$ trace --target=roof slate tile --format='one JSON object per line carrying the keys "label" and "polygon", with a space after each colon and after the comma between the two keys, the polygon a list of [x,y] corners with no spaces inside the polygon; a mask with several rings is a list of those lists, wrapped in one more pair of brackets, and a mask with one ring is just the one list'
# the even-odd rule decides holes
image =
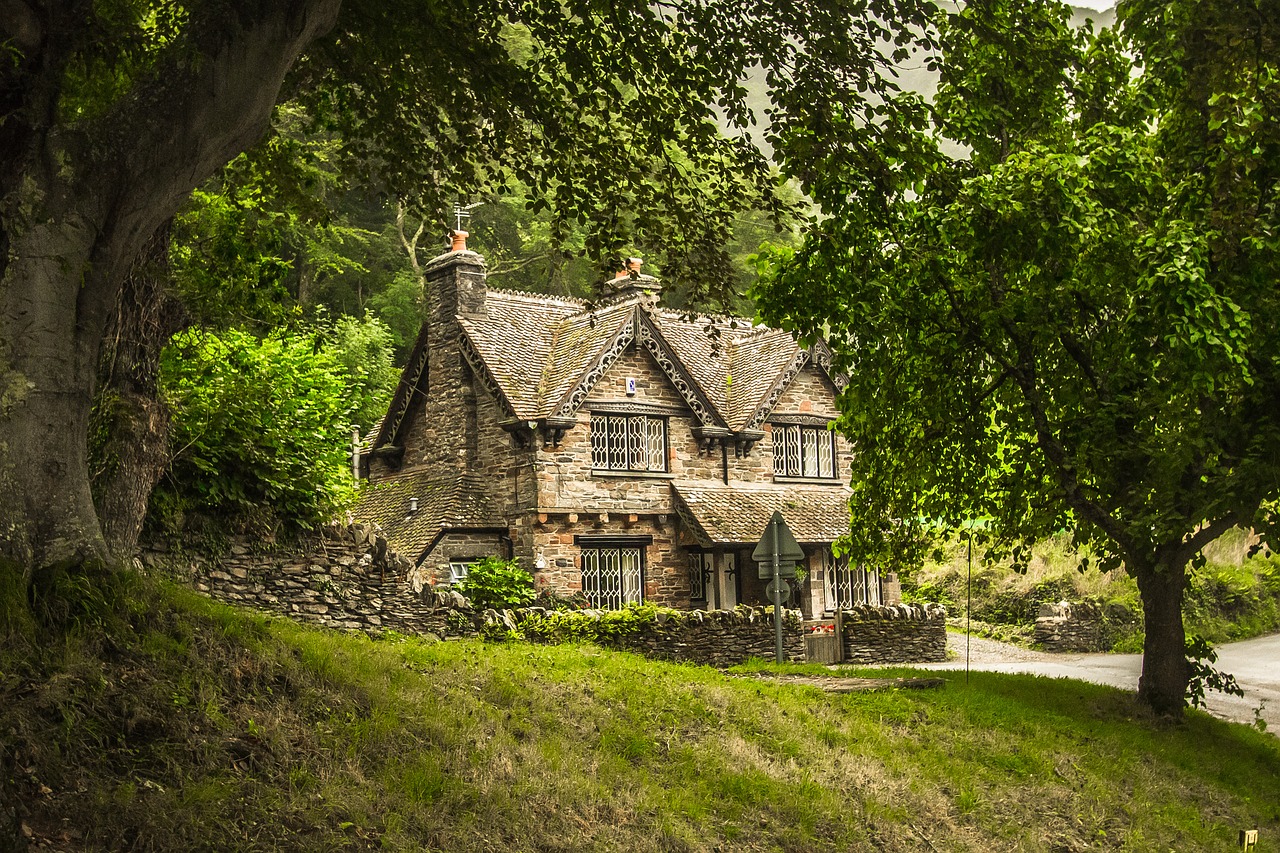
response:
{"label": "roof slate tile", "polygon": [[[434,472],[413,472],[366,486],[351,513],[355,522],[377,522],[392,549],[416,561],[422,558],[441,533],[450,529],[507,528],[507,523],[494,509],[485,494],[483,484],[476,474],[440,476]],[[410,500],[413,496],[418,499],[418,511],[410,513]]]}
{"label": "roof slate tile", "polygon": [[757,543],[775,510],[780,512],[798,541],[804,543],[831,543],[849,530],[848,501],[852,493],[847,487],[817,486],[755,486],[742,484],[726,485],[712,481],[673,484],[682,515],[693,523],[706,544]]}

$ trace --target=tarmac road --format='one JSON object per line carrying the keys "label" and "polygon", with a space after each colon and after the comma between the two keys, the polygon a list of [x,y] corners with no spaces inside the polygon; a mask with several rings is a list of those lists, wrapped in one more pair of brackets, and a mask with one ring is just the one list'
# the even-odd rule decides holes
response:
{"label": "tarmac road", "polygon": [[[1210,691],[1205,694],[1208,710],[1214,715],[1227,720],[1253,724],[1257,708],[1271,732],[1280,736],[1280,633],[1218,646],[1216,668],[1234,675],[1246,694],[1241,698]],[[1079,654],[1033,652],[1010,645],[975,637],[968,637],[969,666],[971,670],[1034,674],[1052,677],[1073,678],[1135,691],[1140,673],[1142,656],[1137,654]],[[962,634],[949,633],[949,647],[958,654],[955,659],[942,663],[919,665],[923,669],[964,670],[966,665],[966,637]]]}

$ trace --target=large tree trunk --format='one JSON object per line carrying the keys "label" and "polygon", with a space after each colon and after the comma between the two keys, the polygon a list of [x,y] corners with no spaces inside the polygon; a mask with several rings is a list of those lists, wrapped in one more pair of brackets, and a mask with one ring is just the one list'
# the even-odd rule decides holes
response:
{"label": "large tree trunk", "polygon": [[84,270],[91,268],[95,228],[73,212],[57,211],[59,221],[46,221],[10,236],[10,260],[0,281],[0,453],[0,560],[9,561],[29,583],[35,570],[106,556],[89,489],[85,440],[102,326],[96,319]]}
{"label": "large tree trunk", "polygon": [[1158,563],[1138,567],[1134,573],[1141,593],[1145,622],[1145,633],[1142,672],[1139,680],[1138,693],[1140,699],[1161,715],[1177,715],[1182,713],[1191,671],[1185,653],[1185,633],[1182,617],[1182,600],[1186,584],[1185,561],[1175,566]]}
{"label": "large tree trunk", "polygon": [[[187,50],[167,51],[155,72],[139,79],[133,91],[84,119],[56,105],[63,85],[60,66],[39,61],[42,50],[51,56],[70,39],[64,32],[35,33],[20,79],[22,108],[6,115],[6,124],[30,123],[4,137],[21,143],[21,150],[7,150],[0,174],[0,461],[0,572],[17,573],[25,584],[42,570],[106,559],[107,549],[92,500],[87,462],[87,434],[102,340],[125,275],[151,235],[175,213],[194,187],[259,138],[266,129],[285,74],[303,48],[334,24],[341,0],[296,0],[225,8],[222,13],[193,12]],[[90,26],[90,17],[64,25]]]}
{"label": "large tree trunk", "polygon": [[106,544],[113,561],[123,561],[134,554],[151,494],[168,463],[170,415],[159,394],[159,360],[164,345],[177,332],[188,325],[187,314],[170,289],[169,241],[170,229],[168,224],[159,229],[126,277],[107,333],[101,362],[100,387],[94,411],[91,469],[93,493]]}

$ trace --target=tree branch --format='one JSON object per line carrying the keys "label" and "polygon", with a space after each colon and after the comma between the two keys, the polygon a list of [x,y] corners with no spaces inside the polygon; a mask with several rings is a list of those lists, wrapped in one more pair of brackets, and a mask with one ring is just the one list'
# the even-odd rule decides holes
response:
{"label": "tree branch", "polygon": [[110,205],[98,260],[107,261],[107,281],[118,281],[146,240],[175,213],[196,186],[264,135],[284,77],[302,50],[335,24],[341,0],[297,0],[259,5],[259,16],[195,13],[187,41],[197,56],[175,50],[157,72],[149,76],[99,118],[76,129],[89,160],[75,182],[104,195]]}

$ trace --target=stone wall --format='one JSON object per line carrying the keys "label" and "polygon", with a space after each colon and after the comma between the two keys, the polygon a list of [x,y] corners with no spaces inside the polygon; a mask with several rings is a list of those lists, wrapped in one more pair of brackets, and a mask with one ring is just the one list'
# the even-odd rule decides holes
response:
{"label": "stone wall", "polygon": [[[214,557],[153,546],[142,553],[145,566],[177,576],[214,599],[274,613],[324,627],[377,634],[387,630],[446,638],[509,631],[543,643],[582,637],[608,647],[665,659],[729,667],[753,657],[771,660],[776,652],[771,608],[742,606],[722,611],[681,611],[649,606],[633,612],[551,611],[537,607],[516,611],[476,611],[458,592],[426,584],[427,574],[390,550],[378,531],[356,523],[347,527],[332,526],[294,548],[279,550],[269,544],[246,539],[233,540],[225,554]],[[946,643],[944,609],[933,605],[900,605],[881,607],[860,607],[844,612],[845,659],[854,663],[900,663],[944,660]],[[784,653],[792,661],[804,661],[804,631],[800,611],[784,612]]]}
{"label": "stone wall", "polygon": [[216,557],[154,545],[144,550],[141,558],[145,566],[177,577],[217,600],[284,615],[299,621],[336,629],[377,633],[388,629],[410,634],[445,635],[447,611],[426,606],[410,562],[388,550],[385,539],[365,525],[357,524],[346,527],[327,527],[319,534],[286,550],[278,550],[270,544],[245,538],[234,538],[225,554]]}
{"label": "stone wall", "polygon": [[1034,640],[1047,651],[1060,652],[1108,652],[1118,639],[1140,627],[1140,619],[1127,608],[1118,604],[1103,606],[1090,602],[1064,602],[1042,605],[1035,622]]}
{"label": "stone wall", "polygon": [[[708,611],[681,611],[647,608],[632,612],[571,611],[548,612],[536,607],[513,614],[515,624],[526,637],[536,642],[557,642],[575,639],[586,639],[608,648],[639,653],[658,659],[697,663],[723,667],[742,663],[751,658],[774,660],[776,651],[775,630],[771,608],[740,606],[732,610]],[[800,611],[788,610],[784,612],[784,657],[795,662],[804,662],[805,656]]]}
{"label": "stone wall", "polygon": [[931,604],[897,604],[885,606],[858,606],[844,612],[843,627],[844,662],[861,664],[935,662],[946,660],[946,608]]}

